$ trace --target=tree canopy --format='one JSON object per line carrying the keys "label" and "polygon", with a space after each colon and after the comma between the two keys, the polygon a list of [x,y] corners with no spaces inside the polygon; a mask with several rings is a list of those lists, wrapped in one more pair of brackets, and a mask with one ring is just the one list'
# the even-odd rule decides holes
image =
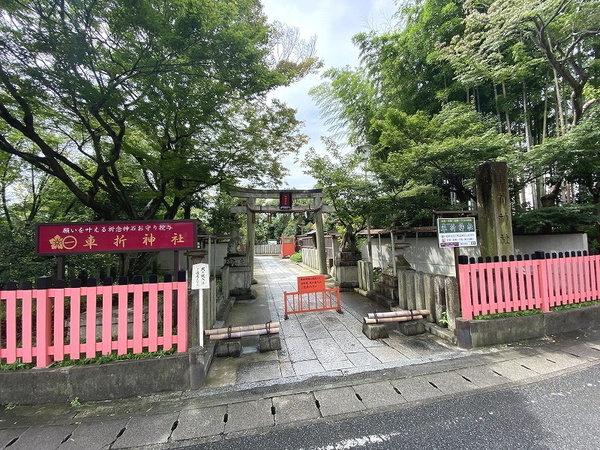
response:
{"label": "tree canopy", "polygon": [[[369,171],[373,183],[378,189],[374,196],[386,205],[388,225],[395,218],[405,225],[421,225],[433,208],[472,208],[476,197],[473,181],[477,165],[487,161],[507,161],[511,170],[514,207],[521,213],[534,208],[576,202],[598,202],[598,172],[595,106],[599,97],[600,3],[596,0],[542,0],[534,3],[521,0],[427,0],[399,4],[395,29],[357,34],[353,40],[361,52],[361,65],[356,68],[332,69],[324,73],[323,82],[312,93],[337,137],[340,129],[347,129],[346,142],[352,153],[367,143],[370,147]],[[422,198],[421,209],[416,202],[406,203],[408,198]],[[353,187],[358,191],[363,183],[356,181]]]}
{"label": "tree canopy", "polygon": [[[290,30],[281,25],[269,27],[258,0],[218,1],[206,0],[140,1],[108,0],[42,0],[30,1],[6,0],[0,9],[0,150],[30,164],[36,170],[61,181],[80,204],[92,210],[95,220],[173,218],[188,210],[194,196],[210,187],[243,179],[256,184],[278,182],[285,171],[279,163],[281,155],[296,151],[305,141],[293,110],[276,101],[266,103],[265,94],[278,86],[289,84],[319,66],[310,46],[289,47]],[[285,52],[276,53],[273,49],[284,46]]]}

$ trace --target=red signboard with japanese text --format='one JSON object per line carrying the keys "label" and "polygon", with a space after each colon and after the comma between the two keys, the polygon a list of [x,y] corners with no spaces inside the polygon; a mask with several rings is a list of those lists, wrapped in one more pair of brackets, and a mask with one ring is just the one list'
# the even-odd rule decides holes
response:
{"label": "red signboard with japanese text", "polygon": [[297,277],[298,289],[298,293],[317,292],[325,291],[326,287],[325,282],[325,275],[313,275],[311,276]]}
{"label": "red signboard with japanese text", "polygon": [[41,255],[61,255],[77,253],[100,253],[139,252],[167,250],[182,250],[196,248],[197,238],[197,228],[195,220],[182,220],[166,221],[130,221],[108,222],[70,223],[53,223],[41,224],[37,226],[36,247],[37,253]]}

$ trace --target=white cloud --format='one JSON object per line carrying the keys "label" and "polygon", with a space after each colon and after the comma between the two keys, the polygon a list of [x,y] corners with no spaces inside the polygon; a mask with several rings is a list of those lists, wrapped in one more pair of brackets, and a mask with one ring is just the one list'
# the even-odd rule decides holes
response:
{"label": "white cloud", "polygon": [[[263,0],[264,11],[270,22],[279,21],[299,29],[302,38],[309,39],[313,36],[317,36],[316,49],[317,56],[324,61],[324,70],[334,67],[340,68],[345,66],[356,67],[359,63],[359,50],[352,42],[353,36],[361,32],[386,25],[397,8],[393,0],[304,0],[300,1],[280,0]],[[318,150],[322,149],[320,137],[330,135],[324,122],[319,116],[319,110],[308,94],[309,90],[321,82],[320,75],[310,75],[303,80],[288,87],[278,89],[270,95],[283,101],[291,107],[297,110],[297,118],[306,124],[302,132],[310,137],[307,147],[313,147]],[[285,180],[290,187],[302,189],[312,188],[315,180],[301,174],[301,168],[290,159],[288,166],[291,170],[291,176]]]}

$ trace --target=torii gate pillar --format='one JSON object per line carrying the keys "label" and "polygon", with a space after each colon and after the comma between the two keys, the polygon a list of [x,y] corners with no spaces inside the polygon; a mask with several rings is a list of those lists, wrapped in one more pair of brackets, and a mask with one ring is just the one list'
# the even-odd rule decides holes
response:
{"label": "torii gate pillar", "polygon": [[[322,203],[322,189],[300,190],[289,190],[283,191],[279,190],[257,189],[235,187],[231,189],[229,193],[233,197],[243,198],[246,199],[246,205],[242,206],[235,206],[230,209],[232,213],[247,213],[247,226],[246,253],[251,271],[251,277],[253,277],[254,262],[255,220],[256,213],[293,213],[297,212],[301,213],[310,211],[314,213],[317,236],[317,248],[320,274],[327,275],[327,264],[323,220],[323,212],[330,212],[334,209]],[[280,198],[281,192],[290,192],[294,198],[312,199],[311,206],[295,205],[290,205],[285,209],[276,206],[256,205],[256,198],[273,199]]]}
{"label": "torii gate pillar", "polygon": [[315,197],[313,201],[313,205],[315,209],[314,213],[317,235],[317,249],[319,260],[319,270],[320,274],[328,275],[327,274],[326,253],[325,246],[324,228],[323,224],[322,207],[322,199],[319,197]]}
{"label": "torii gate pillar", "polygon": [[254,282],[254,265],[255,243],[255,214],[253,211],[256,203],[255,198],[249,197],[247,200],[248,209],[247,216],[247,231],[246,252],[250,269],[251,282]]}

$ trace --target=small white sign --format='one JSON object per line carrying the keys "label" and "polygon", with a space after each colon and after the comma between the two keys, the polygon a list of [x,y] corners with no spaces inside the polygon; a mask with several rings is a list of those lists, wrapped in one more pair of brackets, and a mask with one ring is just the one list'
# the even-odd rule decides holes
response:
{"label": "small white sign", "polygon": [[195,290],[206,289],[210,287],[210,281],[209,264],[202,263],[192,265],[192,284],[191,288]]}

